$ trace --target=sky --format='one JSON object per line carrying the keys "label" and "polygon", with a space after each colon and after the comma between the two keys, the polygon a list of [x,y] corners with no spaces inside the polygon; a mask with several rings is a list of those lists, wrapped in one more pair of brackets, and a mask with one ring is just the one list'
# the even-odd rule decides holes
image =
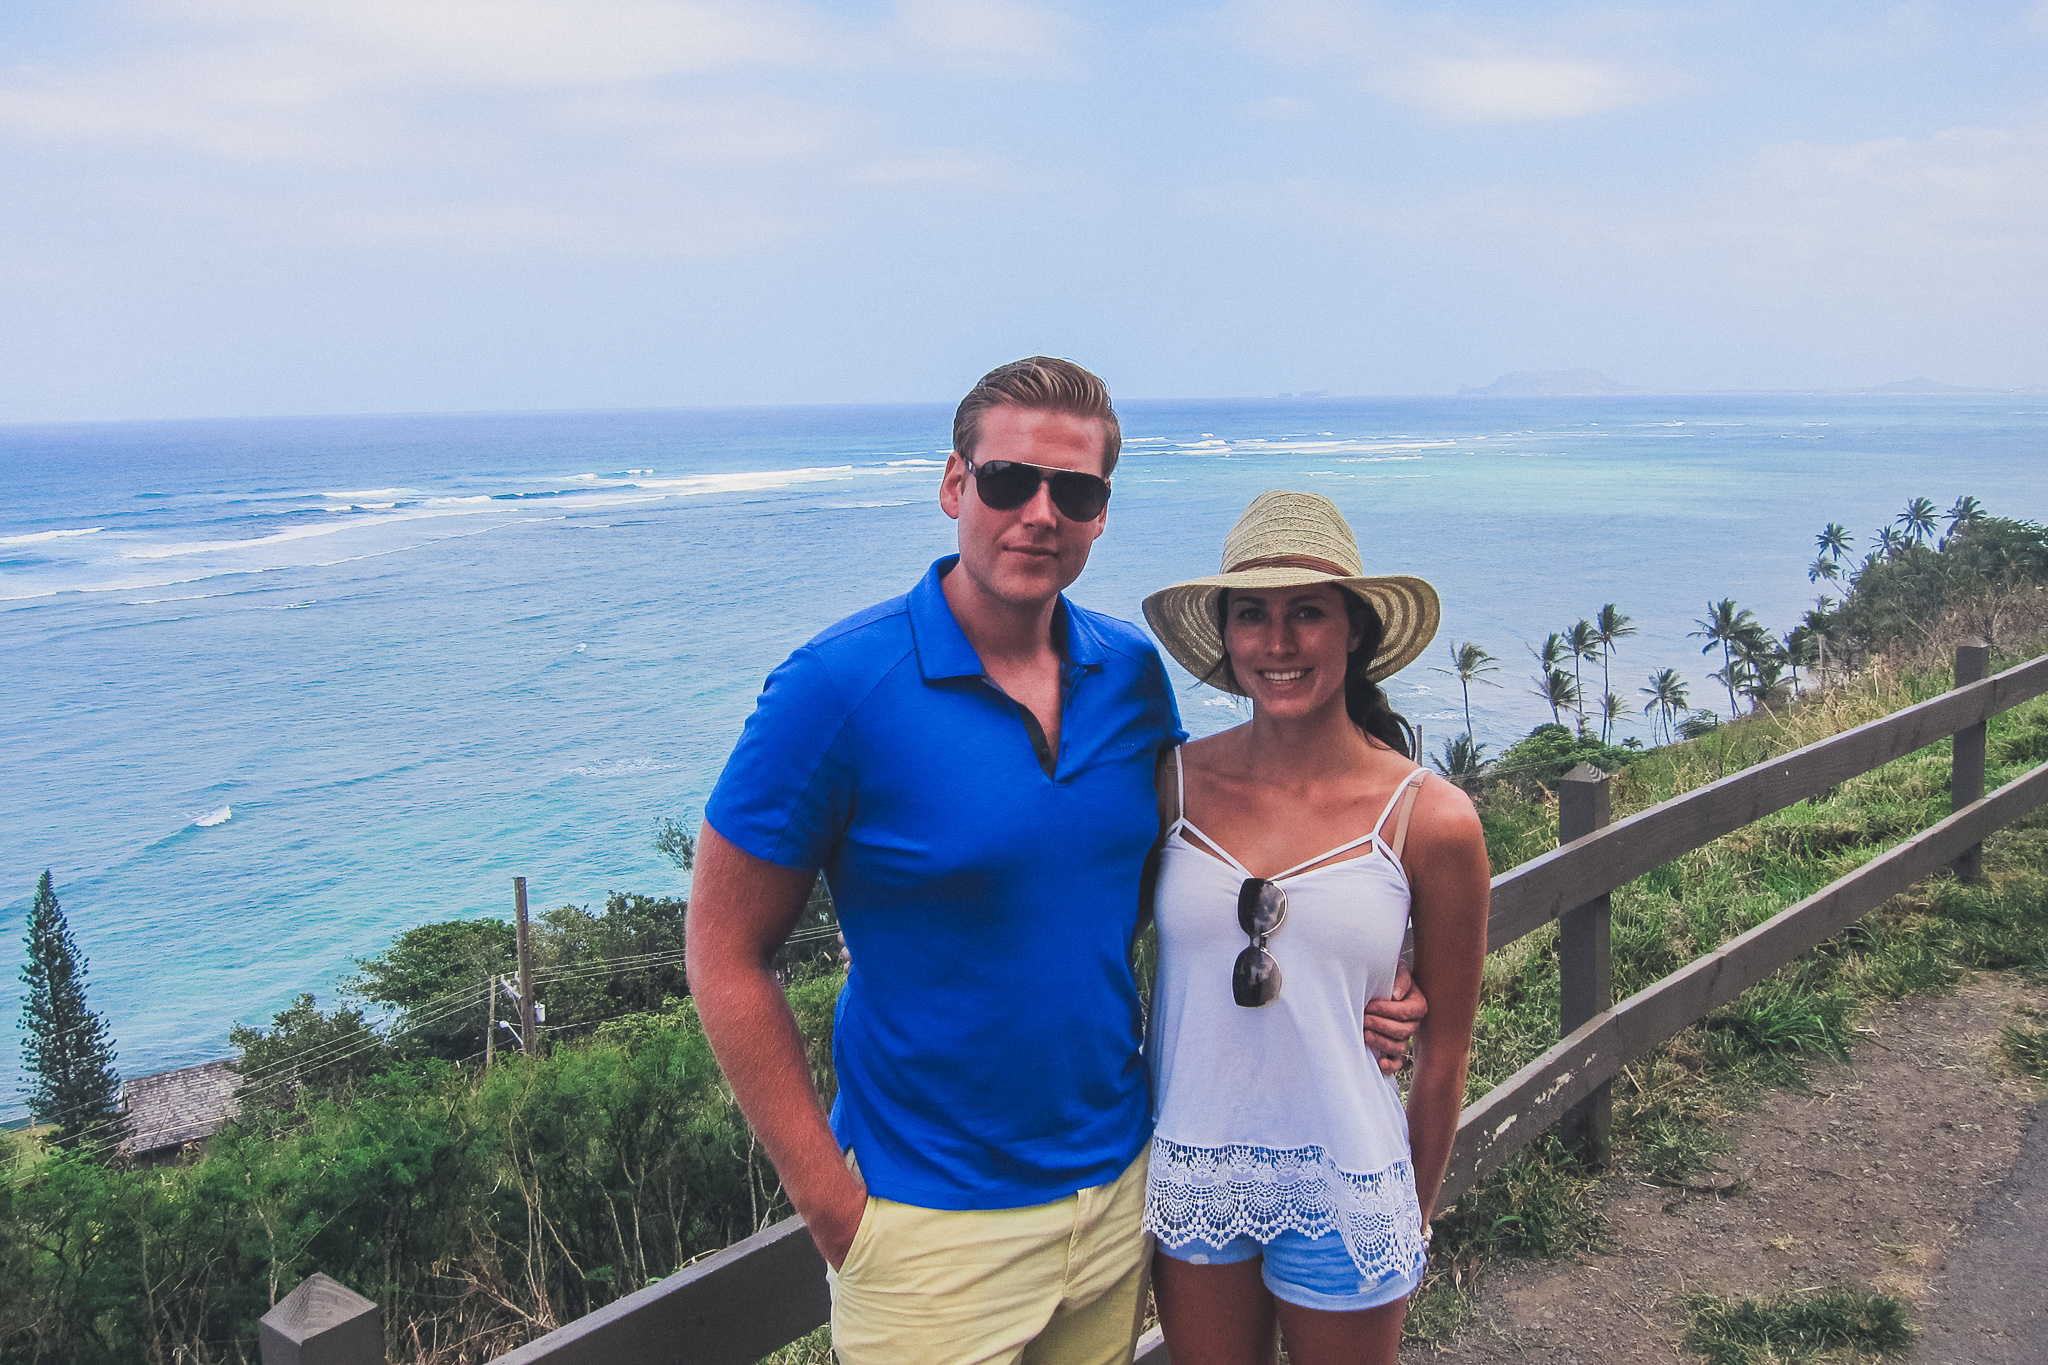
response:
{"label": "sky", "polygon": [[1586,367],[1665,391],[1863,386],[1910,377],[2002,388],[2048,382],[2048,3],[1427,4],[1308,0],[1212,5],[1049,5],[1026,0],[10,0],[0,8],[0,421],[951,400],[988,367],[1027,353],[1066,354],[1101,372],[1119,397],[1448,393],[1513,370]]}

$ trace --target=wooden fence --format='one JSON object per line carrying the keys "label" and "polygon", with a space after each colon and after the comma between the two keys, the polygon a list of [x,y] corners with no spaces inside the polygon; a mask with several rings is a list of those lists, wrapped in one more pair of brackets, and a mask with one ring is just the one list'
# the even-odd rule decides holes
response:
{"label": "wooden fence", "polygon": [[[1463,1112],[1440,1204],[1452,1201],[1552,1125],[1595,1162],[1607,1157],[1610,1083],[1622,1067],[1943,866],[1974,880],[1984,838],[2048,801],[2048,762],[1985,797],[1983,793],[1987,719],[2048,690],[2048,655],[1987,679],[1989,646],[1969,640],[1957,649],[1954,690],[1610,823],[1606,775],[1582,765],[1560,783],[1560,847],[1494,878],[1488,947],[1495,950],[1554,920],[1561,920],[1561,1041]],[[1610,998],[1609,893],[1633,879],[1742,826],[1953,735],[1952,815],[1618,1005]],[[830,1312],[822,1260],[799,1219],[791,1218],[498,1358],[495,1365],[747,1365],[824,1324]],[[264,1365],[296,1365],[324,1331],[316,1300],[341,1331],[358,1333],[366,1303],[317,1275],[265,1317]],[[335,1365],[383,1362],[382,1344],[318,1357]],[[1168,1365],[1156,1328],[1138,1346],[1140,1365]]]}

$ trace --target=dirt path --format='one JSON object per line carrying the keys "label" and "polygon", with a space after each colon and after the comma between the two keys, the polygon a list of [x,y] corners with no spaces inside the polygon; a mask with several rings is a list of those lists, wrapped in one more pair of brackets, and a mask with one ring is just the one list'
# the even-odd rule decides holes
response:
{"label": "dirt path", "polygon": [[[1944,1306],[1948,1264],[1979,1212],[2002,1219],[2014,1213],[1993,1196],[2012,1169],[2042,1094],[1999,1067],[1995,1040],[2021,1004],[2041,1009],[2048,997],[2009,978],[1982,975],[1947,999],[1913,1000],[1874,1011],[1863,1020],[1852,1064],[1817,1066],[1809,1093],[1772,1092],[1757,1110],[1731,1120],[1734,1148],[1704,1185],[1730,1187],[1721,1194],[1674,1190],[1620,1177],[1604,1208],[1616,1241],[1615,1254],[1553,1265],[1518,1264],[1493,1271],[1481,1281],[1477,1318],[1449,1350],[1410,1349],[1403,1358],[1443,1362],[1545,1361],[1560,1365],[1604,1365],[1695,1358],[1677,1346],[1683,1325],[1673,1299],[1686,1288],[1750,1295],[1842,1282],[1899,1293],[1929,1328],[1916,1359],[1930,1365],[2005,1361],[1999,1337],[1952,1326]],[[2032,1227],[2048,1226],[2048,1206],[2032,1212]]]}

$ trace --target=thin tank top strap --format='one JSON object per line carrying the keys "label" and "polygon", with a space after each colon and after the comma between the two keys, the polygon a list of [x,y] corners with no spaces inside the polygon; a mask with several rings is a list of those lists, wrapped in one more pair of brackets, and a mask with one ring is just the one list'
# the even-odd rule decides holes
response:
{"label": "thin tank top strap", "polygon": [[1389,799],[1371,828],[1375,834],[1385,826],[1387,820],[1418,778],[1425,775],[1426,770],[1419,765],[1404,777],[1391,794]]}
{"label": "thin tank top strap", "polygon": [[1389,852],[1397,862],[1401,859],[1406,837],[1415,802],[1427,773],[1419,766],[1414,774],[1404,780],[1397,796],[1398,810],[1393,837],[1388,843]]}
{"label": "thin tank top strap", "polygon": [[1372,832],[1321,853],[1282,872],[1266,880],[1277,881],[1314,867],[1347,852],[1370,843],[1375,837],[1376,832]]}
{"label": "thin tank top strap", "polygon": [[1187,817],[1185,801],[1184,766],[1182,760],[1182,746],[1176,746],[1174,751],[1177,811],[1175,820],[1168,830],[1169,835],[1178,832],[1185,843],[1190,836],[1200,841],[1201,850],[1248,879],[1252,875],[1227,849],[1192,823]]}

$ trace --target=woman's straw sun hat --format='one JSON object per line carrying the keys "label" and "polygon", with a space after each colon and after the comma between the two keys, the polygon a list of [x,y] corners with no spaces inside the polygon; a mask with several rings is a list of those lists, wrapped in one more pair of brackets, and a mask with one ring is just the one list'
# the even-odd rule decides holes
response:
{"label": "woman's straw sun hat", "polygon": [[1374,607],[1385,629],[1382,644],[1367,673],[1375,682],[1391,675],[1418,657],[1439,628],[1440,608],[1436,591],[1423,579],[1404,575],[1366,576],[1352,531],[1334,503],[1319,494],[1269,490],[1256,498],[1224,539],[1221,573],[1160,589],[1143,600],[1144,616],[1166,648],[1195,678],[1237,695],[1246,695],[1219,666],[1223,655],[1216,598],[1225,589],[1256,590],[1329,583],[1354,594]]}

